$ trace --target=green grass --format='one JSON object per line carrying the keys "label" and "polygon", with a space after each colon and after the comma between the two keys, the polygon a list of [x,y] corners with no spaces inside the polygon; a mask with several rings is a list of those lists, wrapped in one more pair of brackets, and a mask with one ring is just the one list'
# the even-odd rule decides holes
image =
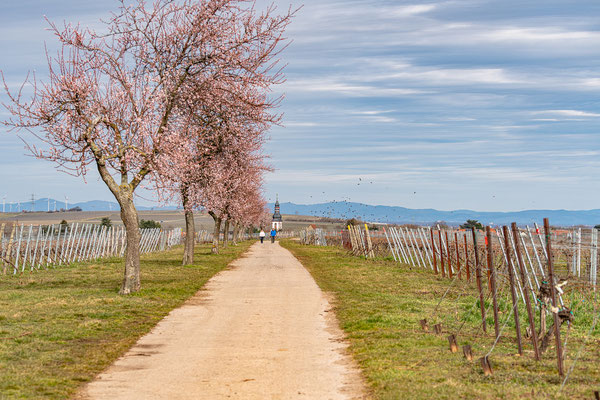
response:
{"label": "green grass", "polygon": [[[531,343],[524,338],[525,356],[517,357],[516,339],[512,317],[505,328],[501,339],[490,357],[494,371],[494,376],[484,376],[478,359],[489,350],[493,342],[493,318],[488,318],[488,335],[480,330],[480,317],[475,286],[461,281],[456,282],[436,311],[437,304],[450,285],[450,280],[434,276],[433,272],[415,269],[384,259],[368,260],[348,255],[344,250],[334,247],[305,246],[291,241],[281,241],[282,245],[292,251],[313,276],[321,288],[335,296],[334,310],[349,340],[351,351],[361,367],[376,399],[503,399],[594,398],[593,390],[600,390],[599,342],[597,336],[586,338],[591,322],[590,313],[575,312],[576,321],[569,336],[566,369],[570,368],[582,343],[587,339],[586,345],[563,391],[559,393],[560,380],[557,373],[555,350],[553,346],[545,353],[541,362],[534,361]],[[441,322],[445,333],[439,336],[421,331],[418,320],[428,318],[430,326]],[[500,319],[502,323],[511,307],[510,297],[506,291],[500,294]],[[458,331],[464,321],[458,336],[459,351],[455,354],[449,351],[447,336]],[[461,347],[469,343],[473,348],[475,359],[471,363],[463,357]],[[524,309],[520,325],[525,329]]]}
{"label": "green grass", "polygon": [[210,255],[210,246],[197,246],[194,265],[181,266],[182,248],[142,256],[142,290],[134,295],[122,296],[117,294],[122,278],[123,268],[121,259],[112,259],[29,273],[19,276],[0,276],[0,399],[64,399],[73,396],[81,385],[91,380],[121,355],[168,313],[194,294],[214,275],[243,253],[251,243],[246,242],[225,250],[219,255]]}

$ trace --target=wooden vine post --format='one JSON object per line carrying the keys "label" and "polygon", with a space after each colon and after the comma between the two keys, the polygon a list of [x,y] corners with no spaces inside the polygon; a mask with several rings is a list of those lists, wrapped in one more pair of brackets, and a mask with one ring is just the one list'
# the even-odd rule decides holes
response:
{"label": "wooden vine post", "polygon": [[441,266],[440,264],[441,270],[441,276],[444,277],[445,277],[444,258],[443,252],[442,235],[441,230],[438,231],[439,241],[440,260]]}
{"label": "wooden vine post", "polygon": [[[532,308],[530,295],[535,298],[535,294],[531,290],[530,286],[524,285],[526,307],[528,316],[529,328],[531,332],[531,338],[534,349],[534,356],[536,360],[540,361],[540,356],[537,333],[535,325],[535,315]],[[525,282],[526,277],[525,272],[525,266],[520,249],[520,244],[518,238],[519,232],[516,223],[513,222],[511,226],[517,259],[519,266],[521,281]]]}
{"label": "wooden vine post", "polygon": [[456,232],[454,233],[455,237],[455,241],[456,259],[457,271],[458,279],[462,279],[462,275],[461,268],[459,250],[459,246],[458,233]]}
{"label": "wooden vine post", "polygon": [[481,275],[481,266],[478,252],[476,231],[474,227],[472,227],[472,233],[475,259],[476,279],[479,295],[482,320],[482,327],[484,332],[487,333],[486,319],[485,310],[484,297],[482,288]]}
{"label": "wooden vine post", "polygon": [[492,237],[491,228],[488,226],[486,226],[487,250],[487,256],[488,272],[490,279],[490,283],[492,294],[493,306],[494,320],[494,324],[496,339],[499,335],[499,324],[498,311],[497,296],[496,279],[495,269],[493,265],[493,254]]}
{"label": "wooden vine post", "polygon": [[451,256],[451,252],[450,243],[448,237],[448,233],[449,232],[445,231],[445,235],[447,248],[446,253],[447,253],[448,273],[448,277],[451,278],[452,278],[452,269]]}
{"label": "wooden vine post", "polygon": [[515,280],[513,268],[512,259],[510,251],[509,231],[507,226],[503,226],[503,232],[505,244],[505,248],[507,260],[507,265],[509,276],[509,280],[511,293],[511,297],[513,308],[513,313],[515,324],[516,333],[518,348],[519,355],[522,356],[523,352],[521,332],[520,325],[518,309],[518,300],[515,287]]}
{"label": "wooden vine post", "polygon": [[433,261],[433,266],[434,272],[437,276],[438,272],[436,256],[435,245],[433,229],[430,230],[430,231],[432,247]]}
{"label": "wooden vine post", "polygon": [[465,235],[463,237],[464,241],[465,257],[466,278],[467,281],[470,281],[470,268],[469,261],[468,248],[467,239],[467,235],[465,232]]}
{"label": "wooden vine post", "polygon": [[552,312],[554,321],[555,341],[557,356],[558,372],[561,377],[564,376],[563,362],[562,357],[562,349],[560,337],[560,320],[557,309],[556,293],[553,268],[553,264],[551,246],[551,232],[548,218],[544,218],[544,225],[547,254],[547,263],[549,284],[552,304]]}

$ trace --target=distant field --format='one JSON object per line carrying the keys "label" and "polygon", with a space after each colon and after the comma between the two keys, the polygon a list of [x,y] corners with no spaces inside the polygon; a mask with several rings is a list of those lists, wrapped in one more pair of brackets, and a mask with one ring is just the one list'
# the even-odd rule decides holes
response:
{"label": "distant field", "polygon": [[[66,212],[47,213],[45,212],[23,213],[0,213],[0,223],[7,222],[14,222],[28,224],[58,224],[64,219],[70,224],[75,222],[82,223],[100,223],[102,218],[107,217],[111,220],[114,225],[122,225],[119,211],[83,211],[79,212],[72,211]],[[292,215],[283,215],[284,226],[284,230],[298,230],[306,228],[309,224],[314,224],[318,227],[329,231],[342,229],[342,223],[337,222],[324,218],[310,216]],[[182,227],[186,226],[182,209],[173,211],[139,211],[139,219],[159,221],[164,229]],[[195,224],[197,230],[212,230],[214,226],[212,218],[208,214],[195,213]]]}

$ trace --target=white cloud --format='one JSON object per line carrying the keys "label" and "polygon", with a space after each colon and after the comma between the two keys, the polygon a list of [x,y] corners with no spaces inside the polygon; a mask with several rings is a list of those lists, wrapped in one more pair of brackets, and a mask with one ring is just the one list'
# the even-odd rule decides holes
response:
{"label": "white cloud", "polygon": [[371,111],[354,111],[349,114],[366,115],[377,115],[395,112],[395,110],[375,110]]}
{"label": "white cloud", "polygon": [[569,117],[600,117],[600,113],[595,113],[577,110],[543,110],[541,111],[535,111],[531,113],[535,115],[544,114],[560,116]]}
{"label": "white cloud", "polygon": [[412,89],[393,87],[383,87],[350,82],[340,82],[333,77],[330,79],[317,78],[311,79],[291,79],[282,85],[282,90],[287,93],[306,92],[321,92],[344,95],[354,97],[372,97],[387,96],[392,97],[414,95],[426,93],[424,91],[416,89]]}
{"label": "white cloud", "polygon": [[436,4],[422,4],[420,5],[412,5],[396,7],[392,9],[390,14],[394,16],[412,16],[425,13],[432,11],[437,8]]}

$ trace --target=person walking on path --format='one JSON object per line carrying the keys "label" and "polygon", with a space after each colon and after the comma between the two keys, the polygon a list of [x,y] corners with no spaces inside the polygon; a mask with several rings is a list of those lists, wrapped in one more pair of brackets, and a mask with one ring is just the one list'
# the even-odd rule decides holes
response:
{"label": "person walking on path", "polygon": [[270,233],[271,239],[271,243],[274,243],[275,242],[275,238],[277,233],[276,229],[273,228]]}
{"label": "person walking on path", "polygon": [[261,244],[262,244],[266,235],[264,231],[264,230],[261,229],[260,233],[259,234]]}

